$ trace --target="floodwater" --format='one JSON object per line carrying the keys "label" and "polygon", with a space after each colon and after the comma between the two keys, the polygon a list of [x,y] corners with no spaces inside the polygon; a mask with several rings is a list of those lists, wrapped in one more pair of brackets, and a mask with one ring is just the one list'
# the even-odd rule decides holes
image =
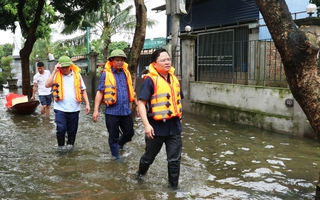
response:
{"label": "floodwater", "polygon": [[40,105],[34,114],[23,116],[15,115],[5,109],[5,95],[9,93],[9,89],[4,89],[0,94],[0,164],[0,199],[50,199],[103,200],[107,199],[122,200],[135,200],[198,199],[231,200],[250,199],[254,200],[301,199],[313,199],[318,178],[320,161],[319,156],[320,152],[319,143],[311,140],[267,132],[259,129],[204,118],[185,113],[183,121],[183,149],[180,180],[180,189],[172,190],[167,187],[167,176],[166,155],[163,148],[160,153],[142,181],[137,181],[134,176],[138,168],[139,159],[144,150],[144,131],[141,121],[135,120],[135,126],[136,134],[131,142],[127,144],[127,150],[122,152],[123,162],[116,162],[111,158],[107,140],[108,135],[104,123],[104,115],[97,123],[93,123],[90,115],[80,114],[80,123],[75,146],[72,150],[58,151],[56,146],[54,115],[52,110],[50,118],[40,117]]}

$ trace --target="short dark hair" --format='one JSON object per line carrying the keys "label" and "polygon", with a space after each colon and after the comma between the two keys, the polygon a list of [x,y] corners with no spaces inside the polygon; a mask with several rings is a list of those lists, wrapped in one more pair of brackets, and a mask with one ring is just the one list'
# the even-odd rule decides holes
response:
{"label": "short dark hair", "polygon": [[44,63],[42,62],[38,62],[37,65],[37,67],[44,67]]}
{"label": "short dark hair", "polygon": [[157,58],[159,57],[160,53],[164,52],[168,52],[164,49],[158,49],[154,51],[151,56],[151,62],[156,62]]}

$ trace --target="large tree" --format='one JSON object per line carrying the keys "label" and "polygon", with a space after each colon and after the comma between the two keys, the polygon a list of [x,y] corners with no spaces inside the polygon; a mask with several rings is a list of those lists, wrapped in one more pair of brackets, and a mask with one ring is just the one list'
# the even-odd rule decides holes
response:
{"label": "large tree", "polygon": [[310,32],[306,32],[300,29],[296,25],[292,18],[285,0],[254,0],[258,7],[263,17],[271,35],[275,45],[280,54],[289,86],[292,93],[296,101],[299,103],[317,136],[320,142],[320,71],[318,67],[318,60],[317,56],[319,49],[319,41],[316,34]]}
{"label": "large tree", "polygon": [[[19,21],[25,40],[23,47],[20,51],[21,64],[22,68],[22,92],[26,95],[30,95],[31,89],[30,83],[29,62],[29,58],[36,40],[45,36],[47,34],[39,34],[45,30],[50,30],[48,24],[54,23],[57,18],[61,20],[66,24],[79,24],[79,21],[86,12],[96,11],[101,5],[101,0],[96,0],[93,4],[91,0],[72,1],[74,0],[54,0],[50,1],[50,7],[47,5],[45,0],[5,0],[0,2],[0,29],[5,30],[10,29],[14,30],[14,21]],[[56,15],[51,15],[51,12],[46,11],[52,7],[56,11]]]}
{"label": "large tree", "polygon": [[133,80],[134,85],[136,81],[136,74],[139,61],[140,54],[142,50],[144,44],[146,32],[147,20],[147,9],[144,3],[144,0],[134,0],[136,11],[136,27],[132,45],[132,47],[129,54],[128,61],[129,65],[129,69],[131,73]]}

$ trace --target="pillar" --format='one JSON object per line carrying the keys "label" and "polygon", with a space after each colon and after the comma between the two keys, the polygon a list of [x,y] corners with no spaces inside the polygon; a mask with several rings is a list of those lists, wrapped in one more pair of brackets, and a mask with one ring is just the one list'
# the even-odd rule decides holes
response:
{"label": "pillar", "polygon": [[197,37],[197,35],[189,34],[179,35],[181,42],[181,85],[184,96],[186,99],[190,99],[189,92],[189,82],[195,80],[195,41]]}

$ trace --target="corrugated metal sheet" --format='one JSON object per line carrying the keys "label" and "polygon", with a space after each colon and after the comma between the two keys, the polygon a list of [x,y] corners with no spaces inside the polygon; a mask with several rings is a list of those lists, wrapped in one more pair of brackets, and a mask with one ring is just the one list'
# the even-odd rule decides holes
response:
{"label": "corrugated metal sheet", "polygon": [[[186,25],[190,25],[194,31],[195,30],[208,29],[223,26],[238,24],[240,24],[257,21],[259,18],[259,11],[256,5],[253,0],[210,0],[205,2],[194,5],[189,5],[187,8],[188,15],[181,16],[180,23],[180,28],[181,32],[184,32],[184,28]],[[168,30],[171,30],[171,23],[168,23],[169,27]],[[167,22],[171,22],[170,18]]]}

